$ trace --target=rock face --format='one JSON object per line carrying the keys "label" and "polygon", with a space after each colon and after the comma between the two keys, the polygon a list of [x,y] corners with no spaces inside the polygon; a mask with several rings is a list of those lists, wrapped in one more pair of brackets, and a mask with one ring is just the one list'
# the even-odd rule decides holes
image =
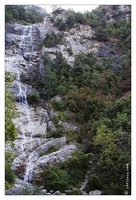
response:
{"label": "rock face", "polygon": [[[14,170],[18,177],[26,183],[37,179],[42,171],[44,166],[46,166],[49,162],[51,166],[55,162],[59,162],[64,160],[70,157],[70,153],[76,148],[75,145],[66,145],[66,138],[64,137],[59,138],[55,139],[54,138],[46,139],[47,130],[47,126],[51,130],[55,130],[55,126],[51,120],[49,115],[46,109],[49,105],[42,105],[32,106],[28,105],[27,99],[27,95],[32,92],[37,91],[32,88],[32,81],[34,76],[42,78],[43,68],[44,64],[41,58],[41,50],[39,49],[39,45],[42,41],[41,34],[37,26],[38,25],[26,25],[26,26],[15,23],[6,23],[5,50],[5,70],[11,72],[15,72],[15,78],[11,90],[16,100],[16,108],[19,113],[19,116],[12,120],[18,132],[18,136],[16,138],[14,142],[16,149],[14,152],[17,155],[13,162],[12,170]],[[40,157],[40,152],[46,152],[50,146],[55,146],[59,149],[58,150],[49,154]],[[24,84],[20,78],[23,76]],[[10,148],[8,144],[6,148]],[[15,188],[15,191],[12,193],[17,193]]]}
{"label": "rock face", "polygon": [[[54,58],[56,57],[55,54],[56,51],[60,51],[70,65],[73,65],[75,55],[79,54],[81,52],[88,53],[93,50],[97,52],[97,50],[100,45],[101,44],[97,41],[93,42],[91,40],[94,34],[94,32],[89,25],[79,25],[69,30],[64,32],[64,44],[59,44],[54,47],[50,48],[43,47],[42,49],[42,53],[50,53],[48,54],[52,57],[50,58]],[[47,16],[43,19],[45,20],[41,23],[36,24],[39,28],[41,33],[41,37],[44,38],[45,36],[45,34],[49,33],[53,30],[56,34],[59,33],[58,29],[55,27],[53,25],[50,21],[48,16]],[[71,48],[73,52],[73,55],[69,55],[69,54],[66,49],[68,48]]]}

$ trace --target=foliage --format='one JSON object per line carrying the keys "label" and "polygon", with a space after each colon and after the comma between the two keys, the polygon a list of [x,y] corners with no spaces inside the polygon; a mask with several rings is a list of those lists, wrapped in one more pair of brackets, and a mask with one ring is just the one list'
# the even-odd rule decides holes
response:
{"label": "foliage", "polygon": [[57,28],[61,31],[65,31],[66,29],[66,23],[62,21],[64,20],[61,18],[57,18],[54,23],[53,25],[57,27],[59,27]]}
{"label": "foliage", "polygon": [[55,137],[53,138],[57,138],[62,137],[62,136],[64,132],[64,128],[61,124],[57,124],[56,126],[56,130],[52,130],[48,136],[48,138]]}
{"label": "foliage", "polygon": [[6,22],[13,21],[23,21],[29,23],[33,23],[31,24],[43,21],[43,18],[41,14],[34,9],[30,8],[32,9],[23,9],[25,8],[21,5],[5,5],[5,20]]}
{"label": "foliage", "polygon": [[60,7],[55,6],[57,5],[53,5],[53,12],[52,13],[56,15],[62,13],[63,9]]}
{"label": "foliage", "polygon": [[108,33],[106,29],[102,29],[104,28],[100,26],[96,28],[95,31],[95,36],[97,40],[102,41],[107,41],[108,39]]}
{"label": "foliage", "polygon": [[16,132],[15,126],[12,121],[13,118],[17,116],[17,113],[15,109],[15,100],[13,96],[9,90],[11,86],[13,79],[13,75],[11,73],[7,72],[5,74],[5,140],[8,141],[13,141],[17,135],[17,130]]}
{"label": "foliage", "polygon": [[50,47],[48,48],[55,46],[60,43],[62,43],[63,39],[63,34],[62,33],[54,34],[56,33],[52,31],[52,32],[46,34],[44,40],[43,41],[43,45],[46,47]]}
{"label": "foliage", "polygon": [[60,169],[59,166],[55,165],[57,166],[55,166],[51,168],[45,168],[42,174],[43,180],[44,178],[44,183],[47,190],[51,190],[51,189],[55,191],[59,190],[60,192],[64,192],[69,186],[69,177],[68,173],[64,170]]}
{"label": "foliage", "polygon": [[102,184],[97,175],[93,174],[91,174],[88,176],[88,180],[87,185],[85,190],[88,192],[98,189],[102,189]]}
{"label": "foliage", "polygon": [[73,53],[73,52],[71,48],[67,48],[66,50],[69,54],[70,55],[74,54]]}
{"label": "foliage", "polygon": [[[54,167],[45,168],[42,177],[43,184],[45,188],[63,191],[70,190],[69,194],[79,194],[80,183],[84,181],[87,170],[90,169],[91,173],[88,177],[88,183],[86,189],[87,193],[91,190],[99,189],[103,191],[103,194],[124,194],[125,188],[125,164],[131,165],[131,94],[131,21],[130,17],[124,18],[122,13],[118,12],[118,6],[109,6],[112,11],[112,16],[117,20],[111,20],[111,15],[107,16],[107,10],[102,6],[100,6],[91,12],[76,13],[72,10],[66,11],[67,15],[66,20],[56,16],[60,13],[54,12],[55,20],[51,20],[57,28],[61,31],[70,29],[81,24],[87,24],[95,31],[95,39],[99,40],[104,46],[109,45],[109,57],[98,57],[96,53],[92,51],[86,54],[82,52],[76,56],[72,68],[66,61],[61,52],[54,52],[55,58],[53,59],[47,54],[43,54],[44,66],[44,71],[43,78],[39,85],[39,91],[42,87],[44,95],[46,92],[46,98],[50,103],[55,112],[52,119],[57,130],[52,131],[48,129],[48,137],[54,137],[58,138],[65,135],[68,143],[80,143],[80,148],[73,152],[70,158]],[[57,34],[51,32],[51,34],[46,35],[44,42],[46,47],[51,47],[64,42],[62,37]],[[63,121],[68,121],[76,125],[80,131],[74,131],[70,130],[66,132],[62,125],[58,124],[59,120]],[[68,48],[65,50],[72,55],[72,50]],[[50,152],[55,151],[55,147],[51,148]],[[93,165],[88,164],[90,160],[93,163]],[[59,95],[60,100],[54,97]]]}
{"label": "foliage", "polygon": [[38,92],[31,92],[33,93],[29,93],[27,96],[27,99],[29,104],[37,104],[39,100],[40,97]]}
{"label": "foliage", "polygon": [[15,155],[8,150],[5,152],[5,188],[6,190],[10,188],[14,184],[15,180],[15,175],[13,171],[11,169],[12,164],[13,160],[15,157]]}
{"label": "foliage", "polygon": [[41,192],[40,186],[39,188],[36,184],[34,187],[31,187],[27,185],[25,185],[23,189],[19,194],[20,195],[42,195],[42,190]]}
{"label": "foliage", "polygon": [[72,189],[71,194],[81,194],[81,193],[77,188],[76,190],[73,188],[77,187],[78,188],[81,182],[84,178],[86,170],[85,169],[88,164],[88,160],[90,157],[89,153],[85,155],[82,151],[78,150],[77,150],[72,153],[72,157],[61,163],[52,167],[48,168],[49,167],[44,168],[44,170],[42,174],[43,182],[47,190],[51,190],[52,189],[56,191],[59,190],[60,192],[64,192],[66,190]]}
{"label": "foliage", "polygon": [[65,107],[65,106],[64,102],[61,100],[53,99],[51,103],[52,103],[52,106],[54,110],[59,111],[63,111]]}

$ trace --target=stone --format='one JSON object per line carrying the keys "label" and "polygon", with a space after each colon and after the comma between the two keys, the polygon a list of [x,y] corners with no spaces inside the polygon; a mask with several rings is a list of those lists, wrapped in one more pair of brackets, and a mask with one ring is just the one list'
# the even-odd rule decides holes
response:
{"label": "stone", "polygon": [[54,194],[56,192],[54,190],[50,190],[50,194]]}
{"label": "stone", "polygon": [[60,191],[57,191],[53,194],[56,195],[61,195]]}
{"label": "stone", "polygon": [[42,189],[42,191],[41,189],[42,195],[46,195],[47,194],[47,190],[46,189]]}
{"label": "stone", "polygon": [[22,192],[22,188],[20,187],[16,187],[18,188],[11,188],[5,191],[5,195],[18,195]]}
{"label": "stone", "polygon": [[93,190],[95,191],[91,191],[90,190],[89,195],[101,195],[102,192],[99,190]]}
{"label": "stone", "polygon": [[65,145],[66,143],[66,138],[65,137],[61,137],[61,138],[52,139],[51,141],[48,141],[39,147],[38,146],[37,151],[38,153],[42,152],[47,151],[49,147],[54,145],[60,147]]}

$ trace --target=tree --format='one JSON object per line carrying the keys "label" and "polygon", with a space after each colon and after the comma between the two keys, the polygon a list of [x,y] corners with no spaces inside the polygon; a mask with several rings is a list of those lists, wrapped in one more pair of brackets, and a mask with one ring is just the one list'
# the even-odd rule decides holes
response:
{"label": "tree", "polygon": [[108,39],[108,35],[109,37],[107,30],[105,29],[101,26],[100,26],[96,28],[95,31],[95,36],[97,40],[102,41],[107,41]]}
{"label": "tree", "polygon": [[94,145],[99,145],[101,150],[100,151],[99,165],[101,166],[105,166],[105,164],[107,168],[110,169],[111,167],[115,167],[117,158],[117,143],[116,145],[117,140],[114,137],[114,133],[104,125],[103,125],[97,130],[96,137],[95,135],[93,139],[94,141]]}

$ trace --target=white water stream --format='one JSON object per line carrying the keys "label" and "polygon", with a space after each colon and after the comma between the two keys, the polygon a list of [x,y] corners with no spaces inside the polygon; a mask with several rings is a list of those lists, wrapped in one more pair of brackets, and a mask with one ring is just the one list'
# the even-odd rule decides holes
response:
{"label": "white water stream", "polygon": [[[25,111],[25,113],[20,113],[20,123],[24,130],[25,129],[24,124],[21,124],[23,122],[21,121],[24,114],[26,116],[28,127],[31,123],[31,120],[29,110],[29,106],[27,100],[27,89],[26,85],[25,85],[21,83],[20,74],[22,72],[18,71],[17,72],[16,83],[19,89],[17,97],[18,97],[19,104],[21,104],[23,108],[23,111]],[[19,46],[23,52],[28,52],[33,51],[33,45],[32,30],[32,26],[25,26],[23,30],[23,34],[22,34]],[[32,174],[33,168],[34,166],[32,161],[33,153],[32,151],[30,154],[29,152],[28,158],[26,164],[26,170],[24,176],[24,181],[26,182],[30,182],[32,179]],[[33,136],[31,132],[29,136],[27,134],[27,137],[25,131],[22,131],[22,135],[23,137],[21,145],[21,150],[25,152],[25,148],[24,147],[27,142],[28,140],[31,148],[32,142],[32,138]],[[18,63],[18,58],[17,60],[17,65]]]}

